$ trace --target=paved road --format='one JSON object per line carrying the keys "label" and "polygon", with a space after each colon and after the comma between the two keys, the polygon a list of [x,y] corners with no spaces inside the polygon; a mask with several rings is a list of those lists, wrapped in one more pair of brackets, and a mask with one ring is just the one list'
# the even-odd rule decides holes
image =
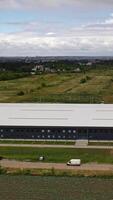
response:
{"label": "paved road", "polygon": [[87,146],[81,145],[83,146],[69,145],[53,145],[39,144],[0,144],[0,147],[30,147],[45,148],[79,148],[83,149],[81,148],[88,149],[113,149],[113,146]]}
{"label": "paved road", "polygon": [[0,144],[0,147],[3,147],[1,146],[5,147],[9,146],[7,147],[32,147],[45,148],[43,147],[52,148],[75,148],[75,145],[54,145],[40,144]]}
{"label": "paved road", "polygon": [[67,166],[66,164],[56,163],[48,163],[32,162],[19,161],[11,160],[4,159],[0,161],[0,166],[7,168],[16,169],[50,169],[52,168],[62,170],[77,170],[75,171],[79,170],[88,171],[86,170],[94,172],[95,171],[112,171],[113,173],[113,165],[111,164],[99,164],[93,163],[87,164],[83,164],[80,166]]}

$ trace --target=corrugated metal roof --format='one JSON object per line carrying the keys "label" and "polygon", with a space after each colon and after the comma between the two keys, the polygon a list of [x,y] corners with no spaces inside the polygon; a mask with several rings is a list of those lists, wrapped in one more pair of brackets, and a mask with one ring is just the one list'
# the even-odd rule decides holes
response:
{"label": "corrugated metal roof", "polygon": [[103,127],[113,127],[113,105],[111,104],[59,104],[28,104],[25,103],[21,104],[0,104],[0,125],[3,126],[7,125],[8,126],[66,126],[64,127],[71,126],[75,127],[73,126]]}

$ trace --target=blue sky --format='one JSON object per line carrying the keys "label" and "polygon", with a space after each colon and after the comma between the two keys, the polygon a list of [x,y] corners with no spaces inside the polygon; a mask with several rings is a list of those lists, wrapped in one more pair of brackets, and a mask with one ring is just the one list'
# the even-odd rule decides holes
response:
{"label": "blue sky", "polygon": [[79,56],[94,56],[98,55],[103,56],[112,56],[113,52],[113,0],[48,0],[0,0],[0,56],[66,56]]}

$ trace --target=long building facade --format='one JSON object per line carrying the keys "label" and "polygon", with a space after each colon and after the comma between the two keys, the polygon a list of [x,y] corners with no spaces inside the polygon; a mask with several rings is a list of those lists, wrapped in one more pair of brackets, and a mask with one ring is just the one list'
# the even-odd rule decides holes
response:
{"label": "long building facade", "polygon": [[0,139],[17,139],[48,140],[74,140],[72,141],[79,140],[113,140],[113,105],[99,104],[42,104],[0,104]]}

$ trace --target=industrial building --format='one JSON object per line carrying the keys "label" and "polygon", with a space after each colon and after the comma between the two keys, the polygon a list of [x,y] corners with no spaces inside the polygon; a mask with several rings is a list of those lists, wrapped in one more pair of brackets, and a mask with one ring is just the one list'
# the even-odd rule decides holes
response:
{"label": "industrial building", "polygon": [[44,140],[101,140],[113,140],[113,105],[101,104],[29,104],[23,103],[25,104],[0,104],[0,139],[23,139]]}

